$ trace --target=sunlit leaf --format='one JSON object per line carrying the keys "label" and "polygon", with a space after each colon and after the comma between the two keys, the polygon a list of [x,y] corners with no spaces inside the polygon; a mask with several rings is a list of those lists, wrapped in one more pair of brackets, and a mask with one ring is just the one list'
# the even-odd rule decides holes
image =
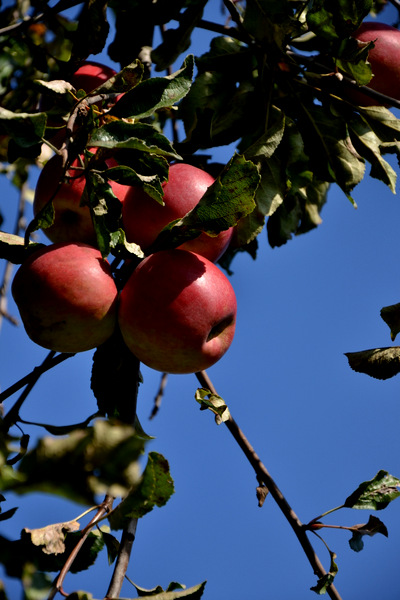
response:
{"label": "sunlit leaf", "polygon": [[196,401],[200,404],[201,410],[205,410],[210,409],[215,415],[215,420],[217,425],[218,425],[229,420],[231,416],[229,409],[224,400],[219,396],[210,392],[210,390],[203,388],[198,388],[195,393],[195,397]]}
{"label": "sunlit leaf", "polygon": [[400,496],[400,480],[381,469],[372,480],[363,482],[359,486],[345,501],[344,506],[348,508],[358,509],[381,510],[387,507],[390,502]]}
{"label": "sunlit leaf", "polygon": [[160,507],[166,504],[166,503],[174,492],[174,487],[172,478],[170,474],[168,461],[162,455],[155,452],[151,452],[148,457],[148,461],[140,482],[121,502],[109,515],[109,521],[112,529],[123,529],[132,519],[141,517],[149,512],[156,506]]}
{"label": "sunlit leaf", "polygon": [[183,98],[189,91],[193,75],[194,63],[194,57],[190,54],[185,60],[180,69],[174,73],[165,77],[154,77],[143,81],[122,97],[114,106],[110,111],[110,115],[121,118],[131,118],[142,119],[148,117],[158,110],[166,107],[170,107]]}

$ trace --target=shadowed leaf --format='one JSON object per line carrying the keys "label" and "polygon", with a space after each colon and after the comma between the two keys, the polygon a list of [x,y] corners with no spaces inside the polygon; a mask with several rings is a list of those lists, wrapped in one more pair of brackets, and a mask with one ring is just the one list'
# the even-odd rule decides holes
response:
{"label": "shadowed leaf", "polygon": [[366,374],[377,379],[384,380],[392,377],[396,375],[400,372],[400,347],[377,348],[356,352],[344,353],[348,359],[350,367],[355,371]]}
{"label": "shadowed leaf", "polygon": [[362,538],[365,534],[371,537],[378,533],[388,537],[388,532],[386,527],[382,521],[375,516],[371,515],[367,523],[354,526],[357,530],[353,532],[352,538],[349,540],[349,544],[352,549],[357,552],[361,551],[363,549],[364,543]]}
{"label": "shadowed leaf", "polygon": [[390,332],[391,338],[393,342],[400,331],[400,303],[381,308],[380,316],[389,327],[391,331]]}

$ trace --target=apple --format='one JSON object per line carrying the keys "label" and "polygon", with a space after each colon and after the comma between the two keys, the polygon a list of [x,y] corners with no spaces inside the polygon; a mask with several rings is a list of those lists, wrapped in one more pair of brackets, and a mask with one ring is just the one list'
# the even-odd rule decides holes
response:
{"label": "apple", "polygon": [[118,321],[123,338],[127,346],[138,359],[149,367],[162,372],[175,373],[191,373],[206,369],[215,363],[225,354],[232,342],[235,330],[237,305],[234,291],[228,279],[216,265],[201,255],[183,249],[174,249],[157,252],[144,259],[135,269],[121,291],[118,313]]}
{"label": "apple", "polygon": [[118,292],[111,271],[109,263],[101,257],[101,253],[97,249],[85,244],[61,243],[42,248],[29,257],[18,269],[12,282],[12,294],[18,308],[25,330],[32,341],[50,350],[62,352],[80,352],[94,348],[106,341],[113,334],[116,325]]}
{"label": "apple", "polygon": [[[87,95],[117,73],[110,67],[94,61],[85,61],[71,76],[69,80],[76,90],[83,89]],[[49,140],[56,148],[60,148],[65,138],[65,123],[62,119],[49,116],[47,123],[49,127],[56,127],[58,128]],[[40,103],[40,110],[45,111],[49,110],[48,99],[44,97]]]}
{"label": "apple", "polygon": [[[60,155],[54,155],[43,168],[38,179],[35,191],[33,207],[35,217],[51,198],[52,199],[55,213],[54,222],[51,226],[42,230],[52,242],[80,242],[96,246],[97,241],[89,206],[81,204],[81,199],[86,183],[85,177],[82,171],[74,168],[81,165],[79,159],[74,160],[68,171],[69,178],[65,179],[59,186],[63,174],[62,159]],[[116,197],[122,202],[129,188],[111,180],[110,185]],[[105,164],[109,167],[118,165],[114,159],[107,159]]]}
{"label": "apple", "polygon": [[83,89],[88,94],[116,74],[116,71],[110,67],[94,61],[85,61],[74,73],[70,79],[70,83],[74,86],[76,90]]}
{"label": "apple", "polygon": [[[132,186],[125,196],[122,208],[122,220],[128,242],[135,242],[145,251],[155,240],[163,228],[172,221],[181,218],[196,206],[206,191],[214,182],[214,178],[206,172],[194,166],[183,163],[175,163],[170,166],[168,182],[163,183],[164,199],[164,206],[149,196],[142,188]],[[234,229],[230,228],[215,237],[211,237],[204,233],[192,240],[179,247],[203,255],[214,263],[220,258],[228,246]]]}
{"label": "apple", "polygon": [[[376,91],[399,100],[400,100],[400,31],[393,27],[383,23],[377,22],[364,22],[352,36],[362,42],[374,42],[375,46],[369,50],[368,59],[371,65],[373,73],[373,77],[368,87]],[[382,103],[360,92],[352,90],[349,95],[353,101],[362,106],[367,106],[382,105]]]}

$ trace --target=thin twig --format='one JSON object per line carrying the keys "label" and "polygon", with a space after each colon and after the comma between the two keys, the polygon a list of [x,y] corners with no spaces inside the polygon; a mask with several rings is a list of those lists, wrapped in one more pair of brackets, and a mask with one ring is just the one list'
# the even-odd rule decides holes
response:
{"label": "thin twig", "polygon": [[42,374],[51,369],[65,360],[73,356],[73,353],[61,353],[53,358],[49,358],[50,354],[54,354],[55,353],[50,353],[43,363],[39,366],[34,368],[31,372],[12,385],[1,393],[0,394],[0,404],[9,397],[15,393],[20,389],[32,381],[35,383]]}
{"label": "thin twig", "polygon": [[165,388],[167,384],[168,377],[168,373],[163,373],[161,377],[159,388],[156,395],[154,402],[153,408],[150,415],[149,420],[153,419],[157,414],[161,405],[162,400],[164,393]]}
{"label": "thin twig", "polygon": [[4,35],[8,33],[15,32],[16,30],[30,27],[33,24],[40,21],[45,20],[47,13],[56,14],[63,11],[78,5],[82,3],[83,0],[61,0],[53,7],[48,7],[46,12],[42,12],[36,15],[22,20],[18,22],[0,29],[0,35]]}
{"label": "thin twig", "polygon": [[137,518],[131,520],[128,526],[124,531],[122,535],[120,549],[117,559],[112,580],[111,581],[106,595],[105,600],[119,597],[122,586],[129,563],[132,547],[135,539],[138,520]]}
{"label": "thin twig", "polygon": [[[132,548],[136,532],[138,519],[133,517],[123,531],[117,558],[112,577],[105,598],[119,598],[122,586],[129,563]],[[136,369],[136,373],[132,373],[132,383],[135,383],[135,387],[132,400],[126,408],[126,412],[122,415],[124,422],[134,426],[136,419],[136,405],[139,387],[140,375],[140,363],[137,359]]]}
{"label": "thin twig", "polygon": [[95,526],[104,516],[110,512],[114,499],[111,495],[106,495],[96,514],[81,532],[81,536],[78,542],[71,552],[57,578],[48,597],[48,600],[52,600],[58,592],[65,594],[62,587],[64,580],[79,552],[91,531]]}
{"label": "thin twig", "polygon": [[[326,575],[326,571],[315,552],[307,536],[306,532],[302,523],[291,507],[257,454],[234,419],[230,416],[225,424],[244,453],[249,462],[253,468],[259,481],[263,481],[280,509],[292,528],[302,547],[312,567],[315,574],[320,578]],[[208,375],[204,370],[195,374],[197,379],[202,386],[210,390],[213,394],[217,393]],[[341,600],[341,597],[333,584],[327,588],[327,592],[331,599],[336,600]]]}

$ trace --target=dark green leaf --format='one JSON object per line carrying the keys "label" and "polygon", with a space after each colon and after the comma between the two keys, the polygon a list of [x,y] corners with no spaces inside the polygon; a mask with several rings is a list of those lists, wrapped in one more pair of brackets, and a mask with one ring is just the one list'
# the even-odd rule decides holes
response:
{"label": "dark green leaf", "polygon": [[110,566],[115,560],[117,558],[120,547],[119,541],[111,534],[105,531],[100,530],[103,540],[107,549],[108,562]]}
{"label": "dark green leaf", "polygon": [[109,515],[110,524],[112,529],[122,529],[134,518],[140,518],[149,512],[156,506],[160,507],[166,504],[166,503],[174,492],[174,487],[172,478],[169,471],[169,465],[166,459],[162,455],[152,451],[148,456],[148,461],[140,482],[121,502]]}
{"label": "dark green leaf", "polygon": [[[91,378],[91,388],[96,398],[100,412],[110,418],[114,418],[126,423],[133,424],[135,420],[138,387],[142,380],[139,369],[139,362],[126,346],[118,332],[97,348],[93,356],[93,362]],[[138,430],[138,437],[142,436],[142,430]]]}
{"label": "dark green leaf", "polygon": [[40,144],[45,132],[46,123],[47,117],[45,113],[36,113],[32,114],[26,113],[14,113],[4,108],[0,107],[0,124],[4,129],[20,147],[25,148],[35,147]]}
{"label": "dark green leaf", "polygon": [[107,0],[90,0],[90,2],[85,3],[83,9],[80,14],[76,34],[74,38],[73,53],[81,58],[85,58],[92,54],[97,54],[101,52],[105,45],[109,31],[109,26],[106,13],[107,4]]}
{"label": "dark green leaf", "polygon": [[[185,587],[180,584],[173,583],[169,585],[165,592],[160,586],[158,586],[152,590],[147,590],[138,586],[133,584],[137,590],[138,594],[138,598],[131,600],[139,600],[139,598],[148,597],[152,598],[152,600],[178,600],[182,598],[193,600],[199,600],[202,596],[205,588],[206,582],[202,583],[187,589],[182,589]],[[178,586],[178,590],[174,589]]]}
{"label": "dark green leaf", "polygon": [[8,233],[0,231],[0,257],[15,264],[20,264],[33,253],[43,247],[43,244],[35,243],[30,243],[28,247],[24,245],[24,238]]}
{"label": "dark green leaf", "polygon": [[364,547],[363,536],[367,535],[371,537],[378,533],[388,537],[388,532],[386,526],[375,516],[371,515],[369,519],[368,523],[354,526],[353,529],[357,529],[353,533],[352,537],[349,541],[350,548],[357,552],[361,551]]}
{"label": "dark green leaf", "polygon": [[178,58],[182,54],[189,48],[191,40],[191,35],[198,22],[201,18],[207,0],[192,0],[189,4],[186,10],[179,18],[179,26],[175,29],[169,29],[164,33],[163,40],[160,46],[153,50],[151,57],[152,61],[156,64],[156,71],[162,71],[174,63]]}
{"label": "dark green leaf", "polygon": [[396,375],[400,372],[400,347],[389,347],[385,348],[378,348],[355,352],[344,353],[348,359],[350,367],[357,372],[364,373],[377,379],[384,380],[392,377]]}
{"label": "dark green leaf", "polygon": [[255,206],[253,198],[259,184],[260,177],[255,165],[236,153],[213,184],[209,188],[194,209],[181,219],[173,222],[164,228],[148,252],[157,251],[165,247],[177,247],[184,242],[197,236],[202,231],[213,237],[220,232],[236,225],[239,221],[253,210]]}
{"label": "dark green leaf", "polygon": [[329,572],[320,578],[316,586],[309,588],[315,592],[319,595],[324,595],[329,587],[333,582],[338,570],[337,564],[335,563],[336,555],[335,553],[329,550],[331,560]]}
{"label": "dark green leaf", "polygon": [[380,316],[389,327],[390,331],[391,340],[394,341],[397,335],[400,331],[400,303],[381,308]]}
{"label": "dark green leaf", "polygon": [[96,504],[96,494],[109,493],[117,497],[126,494],[139,480],[140,475],[137,461],[143,450],[144,442],[134,435],[134,429],[128,425],[116,424],[107,421],[97,420],[94,425],[83,430],[75,430],[64,438],[55,438],[45,437],[38,441],[37,446],[27,453],[20,462],[18,468],[11,478],[5,465],[0,471],[2,489],[11,489],[19,494],[35,491],[39,491],[59,495],[86,504]]}
{"label": "dark green leaf", "polygon": [[381,469],[373,479],[362,483],[345,501],[344,506],[348,508],[358,509],[381,510],[387,507],[390,502],[400,496],[400,480]]}
{"label": "dark green leaf", "polygon": [[13,508],[6,511],[0,513],[0,521],[4,521],[9,519],[12,518],[15,513],[18,509],[18,507],[13,507]]}
{"label": "dark green leaf", "polygon": [[193,76],[194,62],[193,56],[189,55],[185,60],[181,68],[174,73],[165,77],[156,77],[145,80],[140,83],[130,91],[125,94],[114,106],[110,111],[111,115],[121,118],[131,118],[142,119],[150,116],[158,110],[172,106],[186,95],[190,88]]}
{"label": "dark green leaf", "polygon": [[310,8],[307,12],[307,22],[310,29],[318,35],[333,40],[340,38],[346,37],[352,33],[361,23],[363,19],[367,16],[372,6],[372,0],[331,0],[329,3],[324,0],[314,0]]}
{"label": "dark green leaf", "polygon": [[158,132],[155,128],[150,125],[142,123],[131,124],[120,121],[113,121],[96,130],[90,140],[90,145],[96,147],[138,150],[142,152],[147,152],[172,159],[177,160],[181,158],[175,151],[167,138]]}

